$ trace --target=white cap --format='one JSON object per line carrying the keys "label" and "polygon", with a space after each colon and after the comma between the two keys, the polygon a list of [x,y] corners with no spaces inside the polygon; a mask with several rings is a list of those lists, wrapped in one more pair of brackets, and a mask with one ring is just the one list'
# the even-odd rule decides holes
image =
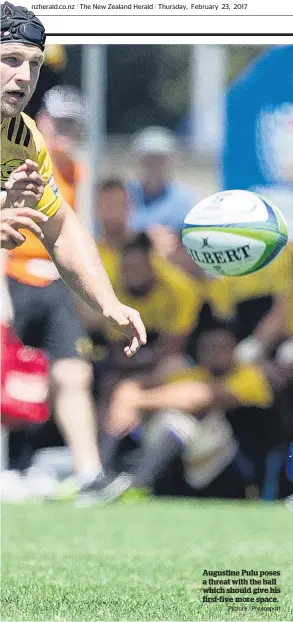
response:
{"label": "white cap", "polygon": [[163,127],[155,126],[151,126],[136,134],[134,136],[132,144],[132,152],[140,155],[153,154],[171,154],[177,152],[176,138],[172,131]]}
{"label": "white cap", "polygon": [[71,86],[56,86],[46,92],[43,99],[43,103],[46,110],[51,117],[57,119],[71,119],[79,123],[83,124],[86,122],[87,112],[86,102],[78,90]]}

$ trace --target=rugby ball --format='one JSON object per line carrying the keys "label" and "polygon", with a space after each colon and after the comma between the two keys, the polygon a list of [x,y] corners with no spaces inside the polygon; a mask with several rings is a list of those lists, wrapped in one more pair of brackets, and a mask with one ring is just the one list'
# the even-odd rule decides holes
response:
{"label": "rugby ball", "polygon": [[218,192],[206,198],[193,207],[186,217],[182,230],[182,239],[184,246],[195,262],[207,272],[220,276],[235,276],[246,275],[261,269],[277,257],[286,245],[288,237],[288,231],[286,222],[280,210],[264,197],[249,191],[239,190]]}

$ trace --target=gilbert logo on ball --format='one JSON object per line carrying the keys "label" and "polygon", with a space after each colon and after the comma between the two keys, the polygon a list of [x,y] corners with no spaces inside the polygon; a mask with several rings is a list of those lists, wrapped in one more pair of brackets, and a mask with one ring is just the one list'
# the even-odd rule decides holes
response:
{"label": "gilbert logo on ball", "polygon": [[194,261],[206,271],[214,275],[231,276],[238,276],[255,272],[270,263],[280,253],[287,243],[287,225],[281,211],[264,197],[248,191],[240,190],[233,190],[217,193],[199,202],[186,216],[182,230],[182,242]]}

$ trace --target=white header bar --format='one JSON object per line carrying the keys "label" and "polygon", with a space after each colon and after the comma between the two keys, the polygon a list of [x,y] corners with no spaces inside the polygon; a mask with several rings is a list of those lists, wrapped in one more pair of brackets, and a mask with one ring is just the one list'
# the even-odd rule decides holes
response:
{"label": "white header bar", "polygon": [[86,35],[95,34],[149,34],[195,34],[199,35],[212,34],[274,34],[291,33],[293,20],[287,19],[293,16],[293,0],[248,0],[244,2],[231,1],[210,3],[205,0],[190,2],[183,0],[179,3],[175,0],[171,3],[166,0],[159,2],[115,2],[111,3],[101,0],[97,2],[87,1],[82,3],[68,0],[55,3],[46,0],[42,2],[23,0],[22,4],[36,13],[42,20],[49,34],[82,34]]}

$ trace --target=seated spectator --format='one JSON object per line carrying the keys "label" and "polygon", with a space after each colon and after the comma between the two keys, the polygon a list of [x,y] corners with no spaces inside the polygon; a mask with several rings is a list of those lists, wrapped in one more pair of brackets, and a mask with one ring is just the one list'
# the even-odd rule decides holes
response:
{"label": "seated spectator", "polygon": [[[280,423],[274,410],[274,393],[265,373],[259,366],[237,363],[235,359],[236,338],[228,327],[219,325],[209,332],[203,333],[198,342],[195,356],[200,363],[197,367],[181,369],[169,376],[163,384],[153,389],[144,389],[142,383],[126,380],[114,392],[109,411],[108,430],[112,437],[112,452],[121,437],[132,432],[143,424],[143,448],[140,459],[133,476],[124,479],[124,487],[144,491],[153,489],[155,482],[175,458],[182,457],[184,473],[184,481],[178,493],[196,496],[249,496],[256,493],[257,487],[262,483],[254,461],[260,450],[263,461],[268,447],[276,445],[280,434]],[[109,500],[116,495],[117,490],[113,489],[113,495],[109,494]],[[241,417],[241,425],[233,425]],[[246,424],[244,439],[241,432]]]}

